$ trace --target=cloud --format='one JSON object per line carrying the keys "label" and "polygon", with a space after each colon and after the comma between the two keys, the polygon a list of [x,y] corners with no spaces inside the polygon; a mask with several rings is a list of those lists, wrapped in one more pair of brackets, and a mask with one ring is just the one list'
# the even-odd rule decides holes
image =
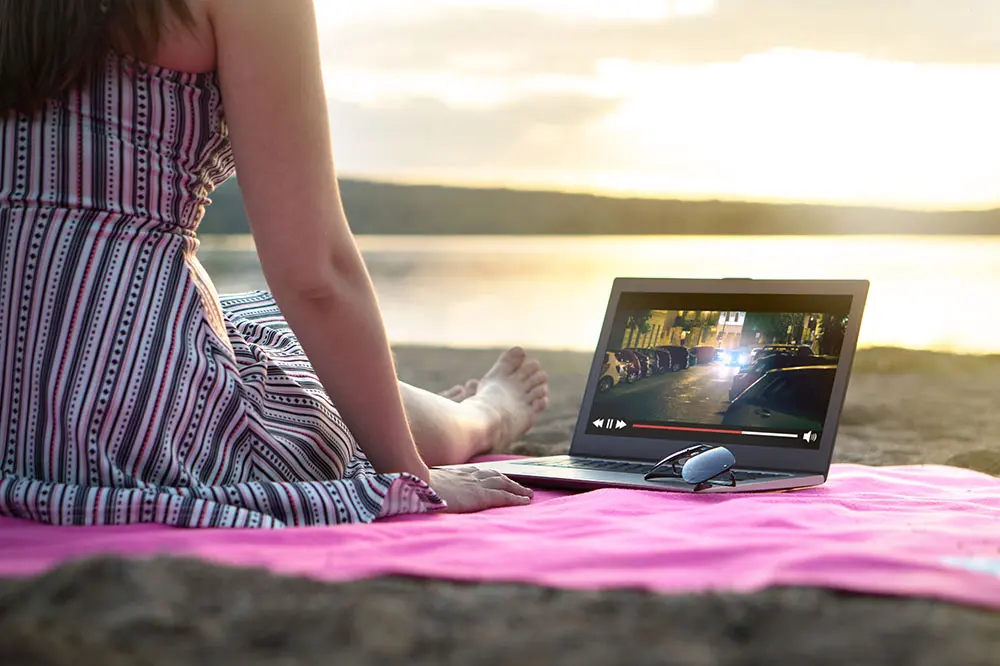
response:
{"label": "cloud", "polygon": [[371,105],[330,100],[334,143],[340,168],[353,173],[404,173],[430,170],[489,169],[501,170],[529,166],[539,169],[562,169],[578,167],[581,161],[593,161],[592,148],[577,140],[585,134],[587,126],[614,112],[620,102],[583,95],[538,95],[487,107],[457,107],[429,97],[406,97]]}
{"label": "cloud", "polygon": [[324,29],[324,50],[328,65],[401,71],[454,69],[457,59],[475,63],[478,56],[503,55],[508,74],[553,73],[588,76],[600,60],[617,59],[669,64],[720,63],[777,48],[854,53],[875,59],[921,63],[966,64],[1000,63],[1000,2],[993,0],[745,0],[718,0],[714,13],[657,20],[597,20],[538,12],[523,8],[443,8],[418,16],[388,17]]}
{"label": "cloud", "polygon": [[[665,19],[611,20],[522,8],[428,8],[428,3],[412,3],[403,18],[385,9],[341,21],[323,20],[324,65],[338,167],[342,174],[434,181],[474,182],[647,192],[945,205],[996,201],[997,112],[1000,96],[1000,0],[756,0],[717,0],[714,13]],[[937,67],[965,63],[987,66]]]}

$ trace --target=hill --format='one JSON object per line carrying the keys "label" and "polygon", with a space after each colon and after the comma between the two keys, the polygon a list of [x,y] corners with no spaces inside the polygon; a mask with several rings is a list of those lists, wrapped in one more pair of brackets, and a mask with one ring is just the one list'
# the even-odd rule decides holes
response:
{"label": "hill", "polygon": [[[741,235],[909,234],[1000,234],[1000,210],[943,212],[909,211],[896,209],[713,201],[689,201],[654,199],[628,199],[580,194],[435,186],[411,186],[345,179],[341,181],[342,198],[352,227],[357,234],[504,234]],[[202,234],[248,233],[248,225],[237,180],[231,179],[216,191],[201,228]]]}

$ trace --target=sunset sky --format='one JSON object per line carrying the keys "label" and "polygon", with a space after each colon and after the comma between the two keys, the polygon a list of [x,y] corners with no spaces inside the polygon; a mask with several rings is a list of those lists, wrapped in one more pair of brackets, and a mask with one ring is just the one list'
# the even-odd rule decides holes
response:
{"label": "sunset sky", "polygon": [[648,195],[885,204],[918,207],[982,207],[1000,204],[1000,1],[988,0],[454,0],[316,0],[336,157],[341,174],[400,181],[480,184]]}

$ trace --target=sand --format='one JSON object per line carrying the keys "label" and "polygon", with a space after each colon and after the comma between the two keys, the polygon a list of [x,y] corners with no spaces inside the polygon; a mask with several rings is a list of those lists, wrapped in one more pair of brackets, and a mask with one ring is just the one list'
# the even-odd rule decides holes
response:
{"label": "sand", "polygon": [[[141,562],[104,559],[67,565],[33,580],[0,580],[0,665],[239,664],[561,664],[584,666],[610,664],[855,664],[1000,665],[1000,614],[925,600],[868,597],[814,589],[776,589],[748,595],[659,595],[627,590],[586,593],[507,585],[464,585],[444,581],[389,578],[345,584],[322,584],[255,571],[228,569],[193,561],[165,559]],[[949,463],[1000,475],[1000,357],[966,357],[894,350],[869,350],[858,354],[834,459],[869,464]],[[552,405],[531,434],[505,451],[536,456],[567,451],[590,359],[585,354],[551,352],[538,354],[552,376]],[[397,348],[400,378],[439,391],[485,370],[498,352]]]}
{"label": "sand", "polygon": [[[1000,360],[1000,356],[966,356],[892,349],[861,350],[855,362],[835,451],[834,461],[881,465],[929,463],[955,464],[1000,476]],[[527,437],[502,452],[529,455],[547,455],[567,452],[579,409],[592,356],[573,352],[531,352],[540,359],[551,377],[551,405]],[[395,351],[400,379],[435,391],[446,389],[465,377],[489,367],[498,353],[493,350],[450,352],[417,348],[401,348]]]}

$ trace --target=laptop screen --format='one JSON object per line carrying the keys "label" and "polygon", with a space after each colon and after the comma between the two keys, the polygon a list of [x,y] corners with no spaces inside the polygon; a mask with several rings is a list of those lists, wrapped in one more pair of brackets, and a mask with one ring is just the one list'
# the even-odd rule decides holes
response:
{"label": "laptop screen", "polygon": [[657,439],[808,449],[819,449],[854,297],[849,295],[707,294],[671,294],[626,292],[621,295],[607,348],[600,350],[602,365],[586,428],[586,434]]}

